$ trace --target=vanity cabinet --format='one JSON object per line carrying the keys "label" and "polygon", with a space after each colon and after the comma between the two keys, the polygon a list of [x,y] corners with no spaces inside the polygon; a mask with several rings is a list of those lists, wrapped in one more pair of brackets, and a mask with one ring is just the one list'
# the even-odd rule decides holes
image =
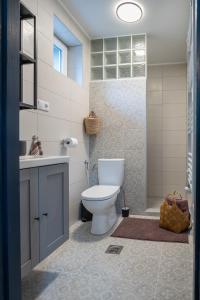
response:
{"label": "vanity cabinet", "polygon": [[20,171],[20,220],[21,242],[21,272],[23,277],[32,270],[31,269],[39,263],[39,223],[37,219],[39,215],[38,204],[38,168],[32,168],[30,169],[24,169]]}
{"label": "vanity cabinet", "polygon": [[68,213],[68,186],[68,164],[58,164],[56,165],[52,165],[40,167],[25,169],[20,170],[20,209],[21,239],[21,265],[22,277],[28,274],[31,270],[35,266],[68,239],[69,234]]}
{"label": "vanity cabinet", "polygon": [[39,168],[39,200],[40,222],[40,261],[46,257],[65,241],[68,237],[68,211],[66,198],[68,193],[66,165],[53,165]]}

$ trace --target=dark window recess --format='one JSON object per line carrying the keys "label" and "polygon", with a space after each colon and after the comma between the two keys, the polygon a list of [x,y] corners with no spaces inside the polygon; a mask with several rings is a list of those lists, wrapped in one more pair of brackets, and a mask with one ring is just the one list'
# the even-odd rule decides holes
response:
{"label": "dark window recess", "polygon": [[23,4],[20,4],[20,99],[19,101],[20,109],[37,109],[37,63],[36,42],[36,16],[29,11]]}

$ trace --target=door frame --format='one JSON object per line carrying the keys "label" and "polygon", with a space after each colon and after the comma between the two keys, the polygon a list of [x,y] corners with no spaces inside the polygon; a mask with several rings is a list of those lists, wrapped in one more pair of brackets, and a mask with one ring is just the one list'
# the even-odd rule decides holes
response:
{"label": "door frame", "polygon": [[0,299],[5,300],[21,300],[21,294],[20,249],[20,219],[19,190],[19,52],[20,42],[19,38],[20,24],[20,19],[19,0],[1,0],[0,3],[0,88]]}
{"label": "door frame", "polygon": [[194,121],[194,140],[193,163],[194,167],[193,174],[193,183],[194,215],[194,300],[200,300],[200,158],[199,160],[200,154],[200,0],[192,0],[193,8],[193,22],[194,34],[193,38],[194,44],[194,72],[193,76],[194,80],[194,115],[193,113]]}
{"label": "door frame", "polygon": [[[1,0],[0,3],[0,101],[0,300],[21,300],[21,293],[20,288],[21,284],[20,261],[20,221],[19,192],[19,151],[18,147],[19,127],[19,48],[19,22],[20,18],[19,11],[19,0]],[[194,135],[195,139],[194,150],[194,158],[195,166],[193,183],[194,187],[194,194],[195,214],[194,218],[195,224],[194,236],[195,252],[194,275],[195,276],[194,285],[194,300],[200,300],[200,198],[200,168],[200,159],[198,159],[198,154],[200,150],[200,16],[200,0],[193,0],[194,10],[195,42],[195,64],[196,70],[194,75],[194,79],[196,83],[195,108],[195,128]]]}

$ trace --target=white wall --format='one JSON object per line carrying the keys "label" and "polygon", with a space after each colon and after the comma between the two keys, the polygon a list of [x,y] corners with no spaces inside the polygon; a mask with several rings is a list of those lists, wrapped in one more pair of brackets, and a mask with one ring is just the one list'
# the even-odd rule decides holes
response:
{"label": "white wall", "polygon": [[148,163],[148,195],[150,198],[161,197],[174,190],[178,190],[184,194],[184,189],[186,182],[186,138],[187,134],[186,129],[187,118],[186,115],[187,111],[186,106],[187,101],[186,90],[186,65],[182,64],[176,65],[152,66],[148,68],[147,93],[147,125],[148,155],[147,159]]}
{"label": "white wall", "polygon": [[[37,17],[37,36],[38,58],[38,98],[50,102],[50,110],[48,113],[39,111],[20,111],[20,140],[28,140],[28,145],[30,146],[31,139],[34,134],[38,135],[42,142],[42,145],[45,155],[55,155],[66,154],[71,156],[70,169],[70,208],[69,212],[70,216],[70,225],[78,219],[79,211],[80,194],[87,186],[87,180],[83,161],[89,159],[89,143],[83,129],[83,118],[88,115],[89,105],[89,50],[90,44],[89,40],[82,32],[56,0],[24,0],[22,1]],[[66,25],[81,42],[83,46],[83,84],[81,86],[54,70],[53,65],[53,19],[54,13]],[[60,144],[62,139],[68,136],[78,137],[79,142],[79,146],[67,152]]]}

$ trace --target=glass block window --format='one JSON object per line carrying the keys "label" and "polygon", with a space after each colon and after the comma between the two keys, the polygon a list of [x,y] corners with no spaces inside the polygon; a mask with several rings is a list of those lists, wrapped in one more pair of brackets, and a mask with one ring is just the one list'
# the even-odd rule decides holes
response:
{"label": "glass block window", "polygon": [[115,37],[110,38],[91,40],[91,80],[105,80],[129,78],[142,77],[146,77],[147,62],[146,61],[146,34],[138,34],[140,35],[135,35]]}

